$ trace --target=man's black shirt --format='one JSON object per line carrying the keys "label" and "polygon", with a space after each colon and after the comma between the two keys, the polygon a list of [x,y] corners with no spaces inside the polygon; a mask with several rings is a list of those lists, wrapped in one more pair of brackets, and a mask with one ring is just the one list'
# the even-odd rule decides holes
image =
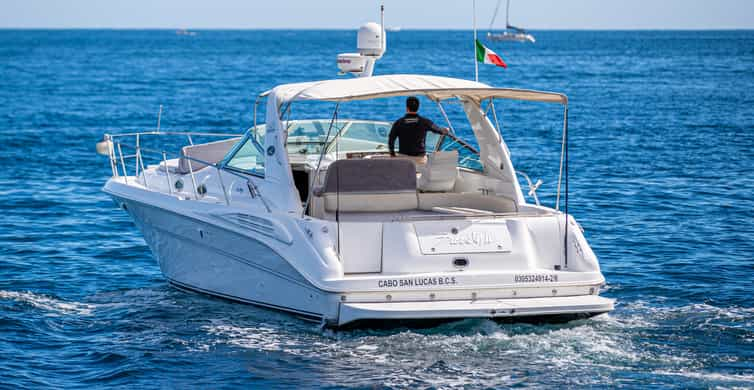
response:
{"label": "man's black shirt", "polygon": [[425,145],[425,140],[427,131],[431,131],[440,134],[444,134],[444,129],[437,126],[432,121],[417,114],[408,113],[394,123],[390,131],[388,143],[390,153],[394,154],[394,144],[397,137],[399,140],[399,153],[412,156],[422,156],[426,154]]}

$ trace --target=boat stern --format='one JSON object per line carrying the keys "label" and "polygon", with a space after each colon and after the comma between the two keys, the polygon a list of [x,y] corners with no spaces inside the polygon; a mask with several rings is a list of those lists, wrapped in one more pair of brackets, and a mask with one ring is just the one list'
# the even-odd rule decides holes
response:
{"label": "boat stern", "polygon": [[398,322],[405,320],[452,320],[470,318],[481,318],[527,322],[559,322],[582,318],[586,318],[613,310],[614,300],[596,295],[551,297],[543,298],[519,298],[472,300],[393,302],[369,302],[341,303],[339,311],[338,326],[352,325],[361,321],[377,322],[381,321]]}

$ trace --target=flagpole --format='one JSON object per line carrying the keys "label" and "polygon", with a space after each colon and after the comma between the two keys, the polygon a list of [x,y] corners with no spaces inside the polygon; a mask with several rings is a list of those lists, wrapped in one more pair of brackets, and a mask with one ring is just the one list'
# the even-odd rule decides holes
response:
{"label": "flagpole", "polygon": [[476,44],[477,40],[476,17],[475,7],[476,1],[476,0],[472,0],[473,26],[473,33],[474,39],[473,43],[474,51],[474,56],[473,56],[475,71],[475,81],[478,82],[478,64],[476,52],[477,50]]}

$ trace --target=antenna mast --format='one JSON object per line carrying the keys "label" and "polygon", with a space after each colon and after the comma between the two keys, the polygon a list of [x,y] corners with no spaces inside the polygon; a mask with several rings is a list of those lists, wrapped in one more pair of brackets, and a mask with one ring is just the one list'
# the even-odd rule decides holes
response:
{"label": "antenna mast", "polygon": [[477,40],[476,17],[476,9],[475,5],[477,0],[473,0],[472,5],[472,13],[473,35],[474,39],[473,44],[474,51],[473,54],[473,58],[475,70],[475,81],[479,82],[478,81],[478,64],[476,50],[477,52],[477,46],[476,44]]}

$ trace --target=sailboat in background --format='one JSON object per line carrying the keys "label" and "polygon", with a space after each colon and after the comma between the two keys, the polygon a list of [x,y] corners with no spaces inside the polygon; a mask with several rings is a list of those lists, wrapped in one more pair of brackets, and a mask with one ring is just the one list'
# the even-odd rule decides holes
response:
{"label": "sailboat in background", "polygon": [[502,0],[498,0],[493,17],[490,23],[489,31],[487,34],[487,39],[495,41],[509,41],[528,42],[535,43],[536,41],[533,35],[532,35],[522,28],[514,26],[509,23],[509,16],[510,0],[506,0],[506,31],[498,33],[494,33],[491,31],[497,15],[501,1]]}

